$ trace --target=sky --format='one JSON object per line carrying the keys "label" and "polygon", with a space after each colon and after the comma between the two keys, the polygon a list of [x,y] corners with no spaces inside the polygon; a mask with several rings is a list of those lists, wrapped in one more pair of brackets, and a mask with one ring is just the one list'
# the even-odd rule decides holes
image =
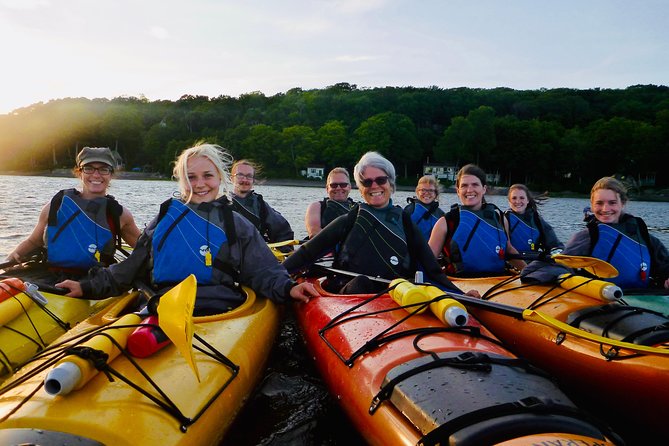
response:
{"label": "sky", "polygon": [[69,97],[110,98],[126,96],[176,100],[183,95],[232,96],[259,91],[269,96],[294,88],[317,89],[344,82],[363,88],[399,86],[454,88],[460,87],[483,88],[508,87],[521,90],[547,88],[623,88],[639,84],[669,85],[669,0],[126,0],[0,0],[0,115],[40,102]]}

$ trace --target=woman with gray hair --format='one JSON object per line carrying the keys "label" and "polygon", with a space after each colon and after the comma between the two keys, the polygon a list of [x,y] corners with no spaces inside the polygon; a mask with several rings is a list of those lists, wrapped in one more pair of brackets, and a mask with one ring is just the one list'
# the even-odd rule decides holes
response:
{"label": "woman with gray hair", "polygon": [[352,280],[350,276],[336,275],[329,278],[326,285],[329,291],[347,294],[371,293],[380,291],[386,287],[382,283],[370,281],[367,276],[394,279],[399,277],[413,279],[416,271],[424,271],[426,281],[453,291],[459,291],[441,270],[422,235],[408,216],[403,213],[401,207],[393,205],[391,196],[395,190],[395,168],[387,159],[375,152],[365,153],[354,168],[354,177],[363,201],[346,215],[340,216],[299,249],[283,263],[291,274],[304,270],[326,253],[334,252],[333,267],[361,275]]}

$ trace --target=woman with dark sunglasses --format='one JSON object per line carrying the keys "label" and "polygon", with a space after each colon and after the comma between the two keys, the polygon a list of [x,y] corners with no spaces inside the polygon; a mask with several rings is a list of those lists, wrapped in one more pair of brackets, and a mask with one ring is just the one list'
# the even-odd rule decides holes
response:
{"label": "woman with dark sunglasses", "polygon": [[351,210],[355,203],[349,196],[351,189],[350,177],[348,171],[342,167],[336,167],[329,172],[326,182],[326,187],[327,197],[322,200],[311,203],[306,210],[305,219],[305,224],[309,239],[312,238],[326,226],[338,217],[347,213]]}
{"label": "woman with dark sunglasses", "polygon": [[363,201],[346,214],[337,218],[286,260],[283,265],[292,273],[307,269],[310,265],[329,252],[334,252],[333,268],[361,274],[352,280],[350,275],[335,275],[330,277],[325,285],[329,291],[347,294],[370,293],[378,292],[388,286],[382,283],[370,280],[367,276],[394,279],[399,277],[413,279],[417,271],[423,271],[426,281],[452,291],[459,291],[448,279],[442,271],[423,237],[408,215],[404,214],[401,207],[393,205],[391,197],[395,189],[395,168],[387,159],[375,152],[365,153],[354,168],[354,177]]}
{"label": "woman with dark sunglasses", "polygon": [[59,278],[77,276],[85,273],[92,266],[113,264],[115,249],[121,245],[121,239],[134,248],[140,232],[129,210],[120,205],[113,197],[107,194],[116,161],[110,149],[99,147],[84,147],[77,155],[74,173],[81,181],[81,190],[73,189],[60,190],[42,209],[32,233],[9,254],[8,259],[19,262],[38,249],[47,247],[47,261]]}

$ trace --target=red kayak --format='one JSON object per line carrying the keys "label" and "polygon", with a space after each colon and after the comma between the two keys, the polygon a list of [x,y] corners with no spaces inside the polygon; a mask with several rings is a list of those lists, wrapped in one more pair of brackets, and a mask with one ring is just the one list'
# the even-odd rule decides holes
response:
{"label": "red kayak", "polygon": [[[595,445],[618,444],[620,439],[606,427],[579,410],[546,376],[509,352],[471,316],[465,326],[447,326],[429,312],[415,314],[416,307],[402,308],[388,295],[335,295],[322,291],[324,296],[312,299],[308,304],[297,304],[294,308],[305,341],[326,384],[356,427],[371,445],[475,445],[566,444]],[[318,280],[308,279],[320,288]]]}

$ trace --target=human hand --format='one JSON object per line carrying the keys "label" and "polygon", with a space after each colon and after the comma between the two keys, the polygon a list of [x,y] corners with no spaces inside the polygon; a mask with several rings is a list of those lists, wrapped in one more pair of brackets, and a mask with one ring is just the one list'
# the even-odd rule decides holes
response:
{"label": "human hand", "polygon": [[307,303],[311,297],[319,297],[320,295],[314,286],[314,285],[308,282],[303,282],[293,286],[290,290],[290,295],[292,299],[302,302]]}
{"label": "human hand", "polygon": [[66,296],[73,297],[83,297],[83,291],[79,282],[71,280],[66,280],[55,284],[56,287],[68,289],[70,292],[66,294]]}
{"label": "human hand", "polygon": [[473,289],[466,292],[465,295],[476,298],[481,298],[481,296],[478,290]]}

